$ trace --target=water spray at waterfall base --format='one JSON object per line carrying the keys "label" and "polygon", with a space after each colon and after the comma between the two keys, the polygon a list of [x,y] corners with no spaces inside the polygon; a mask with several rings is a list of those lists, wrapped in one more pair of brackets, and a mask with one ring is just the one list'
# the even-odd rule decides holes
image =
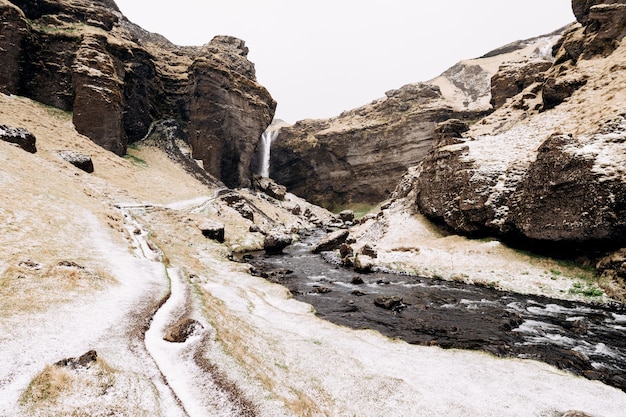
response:
{"label": "water spray at waterfall base", "polygon": [[270,168],[270,155],[272,142],[275,140],[278,135],[278,130],[270,130],[264,132],[261,137],[261,147],[260,151],[261,155],[260,176],[262,177],[269,178]]}

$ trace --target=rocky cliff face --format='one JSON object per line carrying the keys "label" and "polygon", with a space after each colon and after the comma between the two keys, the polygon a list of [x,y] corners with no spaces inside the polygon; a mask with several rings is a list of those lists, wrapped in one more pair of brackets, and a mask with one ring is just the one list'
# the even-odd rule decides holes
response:
{"label": "rocky cliff face", "polygon": [[256,82],[254,67],[246,58],[247,50],[243,41],[229,37],[217,37],[204,47],[177,47],[158,35],[149,33],[129,22],[111,0],[86,1],[82,0],[42,1],[0,0],[3,27],[0,37],[0,89],[3,93],[23,95],[49,105],[73,112],[73,121],[78,131],[105,148],[119,155],[124,155],[128,143],[143,138],[154,121],[165,119],[179,119],[188,130],[195,158],[203,161],[206,170],[229,186],[248,185],[250,180],[250,160],[261,134],[273,117],[276,104],[266,89]]}
{"label": "rocky cliff face", "polygon": [[[388,198],[407,168],[420,162],[431,147],[436,125],[440,122],[453,118],[471,121],[491,111],[492,84],[491,79],[498,71],[499,66],[506,62],[510,65],[527,66],[527,76],[517,84],[523,85],[552,64],[551,47],[559,37],[557,32],[544,37],[514,43],[477,59],[461,61],[438,77],[426,83],[412,84],[387,92],[385,97],[331,119],[299,121],[292,126],[282,128],[272,148],[270,176],[293,192],[325,207],[336,208],[346,204],[363,203],[373,204]],[[506,88],[497,87],[493,92],[500,106],[519,90],[509,91],[508,79],[499,84],[506,84]]]}
{"label": "rocky cliff face", "polygon": [[[626,178],[623,167],[626,150],[626,116],[624,110],[626,79],[626,47],[624,43],[625,2],[573,2],[573,8],[580,23],[571,26],[555,48],[556,62],[540,77],[525,77],[523,68],[517,73],[529,82],[516,86],[522,90],[511,99],[497,102],[503,106],[452,142],[442,137],[419,166],[406,177],[397,190],[396,197],[410,197],[424,214],[460,233],[474,235],[494,234],[516,239],[522,238],[537,243],[560,242],[556,247],[583,247],[587,249],[599,248],[599,244],[617,246],[626,244]],[[501,80],[508,76],[500,74],[496,79]]]}

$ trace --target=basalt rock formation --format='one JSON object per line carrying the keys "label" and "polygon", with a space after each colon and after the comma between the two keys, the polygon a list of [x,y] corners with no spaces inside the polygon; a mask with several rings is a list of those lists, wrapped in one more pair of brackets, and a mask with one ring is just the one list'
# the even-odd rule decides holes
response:
{"label": "basalt rock formation", "polygon": [[[289,191],[304,197],[316,204],[331,208],[357,203],[374,204],[388,198],[407,168],[420,162],[431,147],[437,124],[449,119],[474,120],[492,111],[491,99],[493,94],[499,106],[540,75],[552,63],[551,48],[559,37],[560,31],[549,35],[508,45],[479,58],[461,61],[430,82],[412,84],[387,92],[386,96],[362,107],[342,113],[338,117],[322,120],[302,120],[289,127],[282,127],[272,147],[270,177],[287,187]],[[526,66],[526,74],[522,78],[516,70],[514,91],[508,90],[511,75],[492,89],[492,78],[498,71],[499,66],[505,63],[510,66]],[[498,86],[506,83],[506,89]]]}
{"label": "basalt rock formation", "polygon": [[[595,250],[608,246],[619,247],[626,244],[626,182],[623,157],[626,153],[626,116],[624,109],[626,78],[626,46],[624,42],[625,2],[572,2],[579,23],[571,26],[554,48],[555,62],[542,76],[525,77],[523,68],[520,75],[527,81],[514,86],[522,91],[505,101],[494,96],[500,108],[462,134],[449,135],[445,132],[422,162],[403,179],[394,196],[412,198],[417,208],[429,217],[458,233],[470,235],[497,235],[514,240],[542,244],[551,248]],[[494,77],[496,88],[510,74],[504,73]]]}
{"label": "basalt rock formation", "polygon": [[22,95],[73,113],[73,121],[77,130],[105,148],[122,156],[128,144],[144,138],[153,122],[165,119],[177,119],[188,132],[195,159],[203,160],[205,170],[229,186],[250,185],[250,162],[260,136],[272,120],[276,104],[266,89],[257,83],[254,66],[246,57],[248,51],[242,40],[220,35],[202,47],[177,47],[159,35],[147,32],[127,20],[112,0],[71,0],[51,1],[0,0],[3,27],[0,36],[0,89],[1,93]]}

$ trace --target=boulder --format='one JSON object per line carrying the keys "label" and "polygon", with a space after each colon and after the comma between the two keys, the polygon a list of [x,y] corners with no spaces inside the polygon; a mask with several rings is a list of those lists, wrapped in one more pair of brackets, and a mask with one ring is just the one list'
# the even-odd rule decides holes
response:
{"label": "boulder", "polygon": [[403,303],[403,299],[401,297],[388,295],[384,295],[380,296],[377,296],[374,301],[375,305],[381,308],[389,310],[396,311],[406,307]]}
{"label": "boulder", "polygon": [[509,165],[501,163],[496,171],[491,165],[488,170],[473,162],[470,149],[471,142],[434,149],[406,182],[412,183],[416,204],[423,213],[459,233],[469,235],[495,234],[516,239],[528,239],[538,242],[560,242],[593,247],[599,242],[609,242],[614,246],[625,244],[626,218],[623,207],[626,207],[626,184],[623,180],[621,161],[614,155],[620,155],[626,143],[626,115],[620,115],[603,123],[594,134],[581,136],[554,134],[543,141],[529,160],[512,160]]}
{"label": "boulder", "polygon": [[202,325],[198,322],[190,318],[181,319],[169,328],[163,338],[165,340],[169,342],[176,343],[183,343],[192,335],[198,330],[202,329]]}
{"label": "boulder", "polygon": [[90,173],[94,173],[94,166],[92,160],[90,156],[75,151],[69,150],[63,150],[55,152],[60,158],[85,172]]}
{"label": "boulder", "polygon": [[[286,187],[278,184],[270,178],[266,177],[254,176],[254,185],[255,189],[259,190],[267,195],[276,199],[280,201],[284,200],[286,193]],[[300,210],[299,206],[295,206]]]}
{"label": "boulder", "polygon": [[34,135],[27,130],[23,128],[16,128],[4,125],[0,125],[0,140],[7,142],[12,143],[24,150],[31,153],[37,153],[36,144],[36,139]]}
{"label": "boulder", "polygon": [[355,270],[359,272],[366,273],[370,272],[375,265],[374,258],[368,255],[362,254],[364,253],[359,253],[354,257],[353,264]]}
{"label": "boulder", "polygon": [[342,229],[328,234],[320,240],[317,244],[313,246],[312,251],[314,253],[319,253],[325,251],[331,251],[337,249],[343,243],[344,243],[349,235],[349,231]]}
{"label": "boulder", "polygon": [[353,222],[355,218],[355,213],[351,210],[344,210],[339,213],[339,217],[341,221],[345,223],[352,222]]}
{"label": "boulder", "polygon": [[228,191],[220,197],[226,204],[235,210],[245,219],[252,221],[254,221],[254,212],[244,197],[236,192],[232,192]]}
{"label": "boulder", "polygon": [[282,253],[283,249],[292,243],[292,239],[291,235],[282,230],[271,230],[265,235],[263,247],[266,253],[271,254],[275,254]]}
{"label": "boulder", "polygon": [[206,219],[201,219],[198,223],[198,227],[201,231],[204,236],[210,239],[223,243],[225,239],[225,228],[224,224],[212,219],[204,218]]}
{"label": "boulder", "polygon": [[54,364],[57,366],[62,367],[66,367],[72,369],[81,368],[85,368],[90,366],[97,361],[97,352],[94,350],[90,350],[84,354],[79,357],[75,358],[67,358],[59,361]]}

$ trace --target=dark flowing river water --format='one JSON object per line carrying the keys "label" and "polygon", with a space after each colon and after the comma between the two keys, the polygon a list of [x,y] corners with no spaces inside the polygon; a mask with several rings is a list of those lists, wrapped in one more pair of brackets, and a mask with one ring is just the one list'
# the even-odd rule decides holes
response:
{"label": "dark flowing river water", "polygon": [[413,344],[432,345],[448,348],[482,350],[498,356],[525,358],[539,360],[590,379],[596,379],[626,391],[626,310],[619,306],[596,305],[504,292],[484,287],[421,277],[378,272],[359,274],[353,270],[325,261],[322,256],[311,253],[311,244],[316,238],[309,237],[286,248],[283,254],[275,255],[258,254],[246,257],[255,274],[287,287],[296,298],[314,306],[317,315],[332,322],[357,329],[374,329],[389,337],[401,339]]}

